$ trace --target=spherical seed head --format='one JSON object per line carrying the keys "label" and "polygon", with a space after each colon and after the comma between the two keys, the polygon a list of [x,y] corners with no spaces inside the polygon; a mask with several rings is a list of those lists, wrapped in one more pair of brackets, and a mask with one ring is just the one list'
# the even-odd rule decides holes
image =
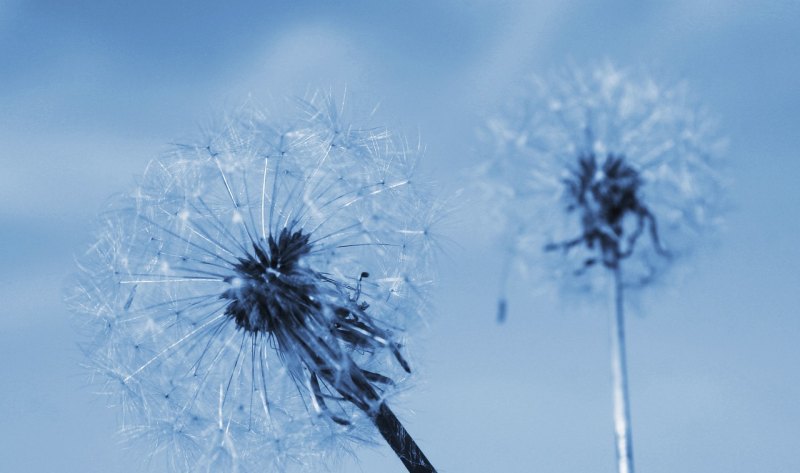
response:
{"label": "spherical seed head", "polygon": [[548,268],[543,272],[558,279],[561,289],[591,290],[602,284],[603,272],[595,269],[623,264],[626,285],[645,285],[664,273],[674,260],[688,254],[696,246],[698,238],[719,226],[722,181],[717,160],[723,146],[712,120],[690,97],[684,85],[667,84],[650,76],[646,71],[619,68],[607,63],[584,69],[573,67],[546,77],[535,77],[526,93],[489,121],[485,131],[492,157],[480,170],[481,187],[492,203],[492,216],[501,223],[503,239],[516,263],[528,269]]}
{"label": "spherical seed head", "polygon": [[375,435],[367,417],[409,372],[401,344],[406,330],[424,310],[430,247],[426,232],[425,195],[412,183],[413,155],[384,131],[350,126],[332,99],[298,101],[289,117],[280,121],[252,112],[241,112],[200,145],[178,146],[170,155],[152,162],[134,192],[115,199],[101,218],[97,239],[80,259],[80,271],[69,299],[87,334],[85,348],[89,361],[115,401],[123,405],[122,429],[132,437],[154,441],[174,469],[182,471],[246,471],[251,467],[269,471],[300,465],[319,470],[328,457]]}

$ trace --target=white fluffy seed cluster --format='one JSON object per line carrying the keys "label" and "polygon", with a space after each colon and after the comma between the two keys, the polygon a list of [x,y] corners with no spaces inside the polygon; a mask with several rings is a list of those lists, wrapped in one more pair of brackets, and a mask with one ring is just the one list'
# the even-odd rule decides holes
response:
{"label": "white fluffy seed cluster", "polygon": [[[148,442],[151,453],[166,460],[173,471],[291,471],[295,468],[319,471],[330,457],[374,436],[368,417],[342,394],[352,396],[369,376],[369,387],[381,399],[392,394],[405,375],[402,342],[407,327],[425,311],[425,290],[430,281],[429,204],[412,177],[416,153],[383,130],[349,126],[334,100],[318,97],[293,103],[289,118],[276,119],[249,111],[227,120],[222,129],[198,146],[180,146],[168,155],[151,163],[134,192],[115,198],[101,217],[96,239],[79,259],[80,269],[69,298],[85,337],[84,350],[96,380],[119,410],[123,433]],[[260,330],[246,330],[233,315],[263,323]],[[299,237],[276,245],[283,231]],[[253,277],[244,281],[247,260]],[[237,301],[238,313],[229,309]]]}
{"label": "white fluffy seed cluster", "polygon": [[[655,78],[646,71],[620,68],[607,62],[585,69],[571,67],[544,77],[535,77],[524,93],[488,122],[484,132],[490,158],[477,172],[479,185],[511,257],[510,273],[514,268],[541,274],[545,279],[556,278],[562,290],[596,290],[603,282],[602,270],[586,270],[586,260],[596,256],[596,250],[579,244],[566,251],[544,251],[547,246],[580,238],[582,230],[581,213],[566,210],[571,199],[564,181],[574,178],[580,156],[595,156],[600,166],[608,156],[622,157],[641,179],[639,196],[657,222],[660,243],[665,251],[660,251],[648,234],[638,239],[632,255],[624,260],[625,283],[630,286],[645,285],[661,275],[674,259],[684,256],[696,246],[698,238],[720,225],[721,189],[724,183],[717,161],[724,147],[713,120],[694,102],[684,84],[668,84]],[[626,236],[636,232],[635,218],[626,218],[624,225]]]}

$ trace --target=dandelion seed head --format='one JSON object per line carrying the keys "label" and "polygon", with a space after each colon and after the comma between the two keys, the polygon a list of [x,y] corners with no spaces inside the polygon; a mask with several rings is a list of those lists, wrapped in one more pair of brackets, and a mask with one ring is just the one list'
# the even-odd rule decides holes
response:
{"label": "dandelion seed head", "polygon": [[574,67],[532,80],[530,88],[497,116],[488,121],[485,133],[492,157],[478,172],[483,192],[492,204],[489,214],[498,227],[510,260],[506,274],[514,274],[516,269],[533,270],[545,280],[555,277],[561,290],[595,291],[605,283],[601,268],[616,259],[624,260],[626,286],[648,285],[666,273],[675,260],[689,255],[696,246],[698,238],[718,228],[724,179],[717,170],[724,145],[709,114],[692,99],[684,84],[670,84],[650,76],[647,71],[621,68],[606,62],[586,69]]}
{"label": "dandelion seed head", "polygon": [[411,370],[403,352],[404,334],[427,309],[426,291],[431,279],[431,216],[424,189],[412,184],[414,153],[384,130],[348,124],[345,109],[327,97],[296,101],[293,114],[279,121],[254,111],[238,113],[198,145],[180,145],[169,155],[150,163],[135,190],[113,200],[100,219],[96,241],[78,258],[79,270],[68,297],[83,335],[88,363],[115,405],[122,405],[122,427],[128,436],[158,444],[154,454],[164,456],[170,468],[179,471],[262,471],[268,464],[280,471],[292,466],[319,470],[333,456],[375,436],[367,415],[395,392]]}

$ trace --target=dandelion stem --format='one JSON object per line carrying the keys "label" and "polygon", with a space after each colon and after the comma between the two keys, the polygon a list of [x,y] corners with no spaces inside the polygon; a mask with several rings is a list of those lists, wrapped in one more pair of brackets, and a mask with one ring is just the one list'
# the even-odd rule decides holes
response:
{"label": "dandelion stem", "polygon": [[387,405],[382,401],[377,411],[371,414],[372,419],[381,434],[403,463],[410,473],[436,473],[435,469],[399,420]]}
{"label": "dandelion stem", "polygon": [[500,279],[500,287],[498,299],[497,314],[497,322],[501,323],[505,322],[507,315],[507,292],[508,282],[514,257],[515,255],[513,251],[508,251],[503,260]]}
{"label": "dandelion stem", "polygon": [[625,342],[623,286],[622,279],[621,261],[617,260],[613,268],[613,307],[611,337],[612,363],[612,372],[615,442],[618,473],[634,473],[631,424],[629,405]]}

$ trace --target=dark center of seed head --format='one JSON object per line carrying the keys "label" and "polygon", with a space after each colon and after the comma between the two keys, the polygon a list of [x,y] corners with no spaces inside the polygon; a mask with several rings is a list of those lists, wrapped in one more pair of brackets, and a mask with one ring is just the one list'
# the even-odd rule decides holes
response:
{"label": "dark center of seed head", "polygon": [[274,330],[279,324],[298,325],[302,324],[306,313],[314,304],[315,278],[313,271],[303,266],[301,261],[310,251],[309,235],[284,228],[277,237],[270,235],[265,248],[261,243],[253,242],[252,246],[253,252],[239,258],[233,269],[235,274],[225,279],[230,286],[220,297],[229,301],[224,314],[235,321],[239,328],[255,333],[259,332],[268,333]]}
{"label": "dark center of seed head", "polygon": [[639,189],[642,183],[638,172],[628,164],[624,156],[608,154],[601,166],[593,153],[579,157],[578,166],[573,172],[571,177],[565,181],[569,195],[568,211],[580,210],[584,228],[588,232],[600,226],[609,226],[619,237],[623,230],[622,225],[625,215],[639,212],[642,207],[639,200]]}

